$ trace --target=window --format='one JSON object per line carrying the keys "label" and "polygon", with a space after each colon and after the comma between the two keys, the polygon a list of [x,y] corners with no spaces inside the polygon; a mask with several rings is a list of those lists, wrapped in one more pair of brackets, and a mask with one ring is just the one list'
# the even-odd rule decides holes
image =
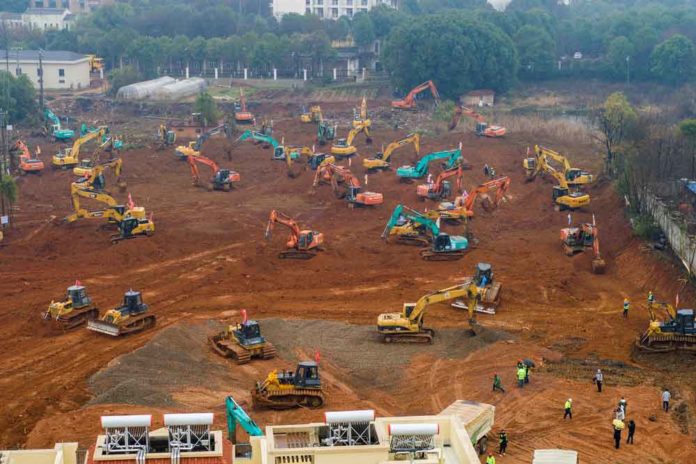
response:
{"label": "window", "polygon": [[49,3],[49,8],[57,8],[57,4],[56,0],[50,0]]}
{"label": "window", "polygon": [[361,0],[361,5],[363,6],[367,6],[368,4],[367,0]]}
{"label": "window", "polygon": [[353,4],[353,0],[347,0],[346,3],[347,6],[352,6]]}
{"label": "window", "polygon": [[353,16],[353,9],[351,8],[347,8],[346,10],[346,14],[349,16]]}
{"label": "window", "polygon": [[338,8],[332,8],[331,10],[331,14],[332,18],[338,18]]}
{"label": "window", "polygon": [[65,70],[63,68],[59,68],[61,69],[58,69],[58,73],[59,77],[65,77]]}

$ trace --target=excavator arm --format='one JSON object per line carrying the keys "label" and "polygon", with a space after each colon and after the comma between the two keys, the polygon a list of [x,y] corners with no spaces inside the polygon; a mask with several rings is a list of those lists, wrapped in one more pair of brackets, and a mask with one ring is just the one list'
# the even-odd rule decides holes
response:
{"label": "excavator arm", "polygon": [[386,162],[389,162],[391,156],[396,149],[403,147],[409,144],[413,144],[417,156],[420,152],[420,135],[417,133],[412,133],[401,139],[397,141],[391,142],[384,151],[381,159]]}
{"label": "excavator arm", "polygon": [[[405,305],[403,316],[412,323],[422,325],[422,319],[429,306],[435,304],[452,300],[466,296],[468,301],[473,300],[473,308],[469,310],[469,318],[472,319],[474,315],[478,291],[475,284],[468,282],[466,283],[457,285],[433,292],[422,297],[413,306]],[[470,295],[474,293],[473,299]]]}
{"label": "excavator arm", "polygon": [[226,407],[226,412],[228,431],[228,437],[233,444],[236,444],[236,426],[238,425],[242,427],[249,436],[263,436],[263,431],[248,415],[240,405],[230,396],[228,396],[225,401]]}
{"label": "excavator arm", "polygon": [[435,237],[440,234],[440,228],[436,221],[434,221],[417,211],[400,204],[398,204],[395,208],[383,231],[382,238],[385,239],[389,236],[392,229],[402,220],[411,221],[414,223],[424,227]]}
{"label": "excavator arm", "polygon": [[288,243],[296,244],[298,240],[301,231],[296,221],[284,214],[273,209],[270,213],[266,229],[265,236],[266,240],[270,240],[274,226],[277,223],[286,226],[290,231],[290,235]]}
{"label": "excavator arm", "polygon": [[415,107],[415,99],[417,95],[424,91],[429,89],[434,99],[435,99],[436,105],[439,104],[440,98],[439,94],[436,87],[434,83],[430,80],[419,85],[412,89],[406,97],[402,100],[392,101],[391,106],[397,109],[411,109]]}

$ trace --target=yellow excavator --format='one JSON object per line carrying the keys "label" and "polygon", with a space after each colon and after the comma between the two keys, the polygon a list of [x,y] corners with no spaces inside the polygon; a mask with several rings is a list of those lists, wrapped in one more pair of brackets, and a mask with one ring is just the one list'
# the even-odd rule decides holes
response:
{"label": "yellow excavator", "polygon": [[390,160],[391,156],[396,149],[403,147],[409,144],[413,144],[417,156],[419,156],[420,150],[420,135],[417,133],[412,133],[401,139],[391,142],[382,152],[378,153],[373,157],[364,159],[363,162],[363,167],[369,170],[390,169]]}
{"label": "yellow excavator", "polygon": [[[93,170],[93,174],[88,178],[82,178],[71,184],[71,195],[74,213],[64,218],[64,222],[70,223],[82,218],[104,218],[118,226],[119,234],[111,237],[112,243],[144,235],[149,237],[154,233],[155,227],[152,219],[148,219],[144,208],[136,206],[131,200],[128,205],[119,204],[110,194],[104,190],[105,184],[103,173],[104,165],[97,165]],[[80,203],[80,198],[90,199],[105,204],[106,208],[91,211],[83,208]],[[120,162],[115,162],[115,171],[118,178],[120,174]]]}
{"label": "yellow excavator", "polygon": [[564,173],[557,170],[549,164],[546,155],[536,156],[528,156],[523,160],[523,166],[526,172],[527,181],[534,181],[538,175],[550,175],[559,183],[553,187],[552,196],[555,209],[559,211],[568,209],[573,210],[586,206],[590,204],[590,198],[589,194],[574,189],[572,190]]}
{"label": "yellow excavator", "polygon": [[352,124],[353,128],[357,128],[361,126],[371,127],[371,121],[368,117],[367,108],[367,102],[366,97],[363,97],[361,101],[360,110],[354,110],[354,118]]}
{"label": "yellow excavator", "polygon": [[353,142],[356,136],[361,133],[364,133],[366,137],[366,143],[369,144],[373,141],[370,136],[369,126],[364,124],[358,124],[357,126],[352,128],[346,139],[339,139],[331,146],[331,152],[338,160],[353,156],[357,153],[357,148],[353,146]]}
{"label": "yellow excavator", "polygon": [[[572,187],[591,184],[594,180],[594,176],[588,171],[577,168],[573,168],[567,158],[563,155],[551,149],[539,145],[535,145],[534,150],[534,157],[529,156],[525,161],[525,167],[528,178],[533,175],[533,171],[540,169],[544,169],[539,167],[548,162],[548,157],[561,165],[560,171],[564,176],[568,185]],[[530,164],[527,160],[535,158],[535,162]]]}
{"label": "yellow excavator", "polygon": [[300,121],[304,123],[321,123],[323,120],[323,114],[320,106],[316,105],[311,106],[308,112],[303,110],[302,114],[300,116]]}
{"label": "yellow excavator", "polygon": [[424,327],[423,321],[426,310],[432,305],[461,298],[466,298],[469,315],[469,322],[472,329],[476,334],[475,308],[480,298],[480,292],[474,281],[469,281],[464,283],[433,292],[423,296],[415,303],[404,303],[402,311],[398,313],[383,313],[378,317],[377,330],[385,343],[400,342],[432,343],[435,333],[433,329]]}
{"label": "yellow excavator", "polygon": [[[114,137],[110,137],[98,146],[96,150],[92,153],[91,158],[82,158],[79,162],[73,169],[73,173],[75,176],[82,177],[91,176],[95,166],[101,164],[105,166],[109,164],[117,161],[121,163],[121,158],[113,158],[114,153],[119,153],[114,147]],[[100,158],[101,154],[104,150],[108,151],[111,157],[106,163],[101,163]]]}
{"label": "yellow excavator", "polygon": [[102,126],[93,132],[89,132],[75,141],[72,146],[73,147],[66,148],[52,157],[52,167],[55,169],[62,169],[71,168],[77,166],[79,162],[80,148],[86,143],[92,140],[97,139],[101,140],[103,136],[107,133],[107,126]]}

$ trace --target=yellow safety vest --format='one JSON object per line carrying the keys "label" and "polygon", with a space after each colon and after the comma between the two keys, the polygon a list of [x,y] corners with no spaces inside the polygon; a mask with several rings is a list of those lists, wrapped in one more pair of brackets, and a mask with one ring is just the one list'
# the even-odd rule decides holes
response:
{"label": "yellow safety vest", "polygon": [[572,405],[572,403],[568,401],[566,401],[565,404],[565,409],[571,409]]}

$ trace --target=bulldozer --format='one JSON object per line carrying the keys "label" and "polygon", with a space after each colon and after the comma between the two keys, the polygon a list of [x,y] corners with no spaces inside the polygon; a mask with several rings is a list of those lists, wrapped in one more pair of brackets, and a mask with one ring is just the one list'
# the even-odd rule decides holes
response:
{"label": "bulldozer", "polygon": [[298,363],[295,372],[272,370],[264,381],[257,381],[255,388],[251,392],[253,406],[279,410],[300,407],[315,409],[319,408],[325,403],[325,396],[320,379],[318,363],[312,361],[303,361]]}
{"label": "bulldozer", "polygon": [[61,301],[52,301],[46,311],[42,313],[43,320],[51,321],[65,330],[75,328],[89,320],[96,319],[99,315],[99,310],[88,295],[85,287],[77,280],[74,285],[68,287],[65,299]]}
{"label": "bulldozer", "polygon": [[154,326],[156,322],[156,316],[148,313],[149,309],[148,305],[143,302],[141,292],[135,291],[131,289],[124,294],[123,304],[116,308],[107,311],[101,318],[88,321],[87,328],[92,331],[116,337],[142,331]]}
{"label": "bulldozer", "polygon": [[260,326],[258,322],[254,320],[247,320],[246,311],[242,310],[244,318],[241,323],[227,326],[223,331],[209,338],[213,349],[219,354],[224,357],[235,359],[238,364],[246,364],[253,358],[270,359],[276,356],[276,348],[262,336]]}
{"label": "bulldozer", "polygon": [[[473,283],[477,286],[479,297],[479,301],[475,307],[475,311],[490,314],[495,314],[496,310],[500,303],[502,284],[494,279],[494,275],[491,264],[481,262],[477,264],[474,276],[466,278],[466,282]],[[469,305],[467,301],[459,299],[452,303],[452,307],[463,309],[469,309]]]}
{"label": "bulldozer", "polygon": [[[683,351],[696,352],[696,322],[693,309],[678,309],[667,303],[654,303],[648,305],[651,320],[647,330],[636,340],[636,347],[639,351],[649,353],[661,353],[673,351]],[[656,308],[663,308],[668,316],[666,320],[660,321],[655,313]]]}

